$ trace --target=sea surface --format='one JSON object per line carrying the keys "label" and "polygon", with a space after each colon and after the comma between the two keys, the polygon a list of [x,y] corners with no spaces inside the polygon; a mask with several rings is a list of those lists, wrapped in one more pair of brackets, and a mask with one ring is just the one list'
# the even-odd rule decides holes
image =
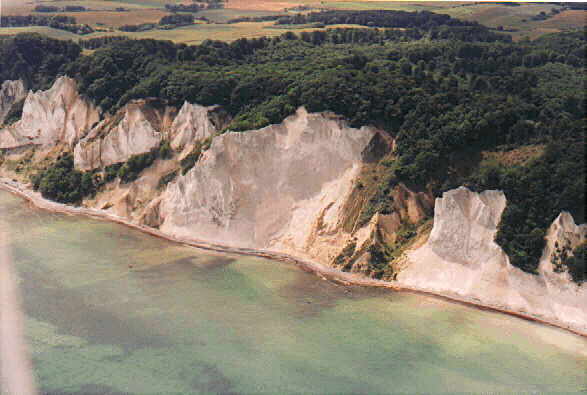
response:
{"label": "sea surface", "polygon": [[566,332],[502,314],[480,310],[431,297],[380,289],[334,285],[293,265],[237,255],[216,254],[167,242],[117,224],[41,211],[0,190],[0,225],[9,233],[26,320],[26,334],[32,356],[37,384],[43,393],[75,394],[164,393],[359,393],[516,392],[587,392],[587,339]]}

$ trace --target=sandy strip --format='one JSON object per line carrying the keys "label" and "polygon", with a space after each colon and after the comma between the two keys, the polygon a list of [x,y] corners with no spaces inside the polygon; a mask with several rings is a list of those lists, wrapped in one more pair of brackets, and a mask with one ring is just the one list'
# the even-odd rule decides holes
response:
{"label": "sandy strip", "polygon": [[260,257],[287,263],[292,263],[298,266],[303,270],[317,275],[323,279],[347,286],[365,286],[387,288],[394,290],[436,297],[444,300],[474,307],[483,310],[498,312],[546,325],[566,330],[574,334],[587,338],[587,333],[580,328],[576,328],[565,323],[540,317],[524,312],[510,310],[505,306],[498,306],[484,303],[478,300],[455,294],[433,292],[425,289],[406,287],[390,282],[367,278],[356,274],[344,272],[313,261],[306,260],[286,254],[271,251],[232,247],[205,242],[200,240],[179,238],[163,233],[156,229],[135,224],[126,219],[107,212],[103,210],[71,206],[50,201],[43,198],[40,193],[34,191],[20,183],[0,177],[0,188],[23,198],[39,208],[53,212],[62,213],[70,215],[82,215],[101,220],[112,221],[168,241],[205,250],[218,252]]}
{"label": "sandy strip", "polygon": [[20,302],[16,280],[12,266],[12,262],[8,239],[8,233],[5,227],[0,223],[0,391],[4,394],[32,395],[36,393],[31,363],[26,345],[24,333],[24,318],[20,306]]}

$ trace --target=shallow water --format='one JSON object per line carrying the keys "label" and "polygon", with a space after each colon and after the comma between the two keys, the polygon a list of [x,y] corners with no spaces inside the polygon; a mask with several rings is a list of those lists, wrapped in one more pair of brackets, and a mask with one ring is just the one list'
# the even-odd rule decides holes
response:
{"label": "shallow water", "polygon": [[9,231],[26,315],[26,329],[39,387],[46,393],[354,393],[489,391],[512,392],[568,392],[587,391],[587,340],[563,331],[505,315],[479,310],[426,296],[357,287],[345,287],[331,284],[294,266],[262,259],[211,253],[170,243],[116,224],[46,212],[28,206],[19,199],[0,191],[0,217]]}

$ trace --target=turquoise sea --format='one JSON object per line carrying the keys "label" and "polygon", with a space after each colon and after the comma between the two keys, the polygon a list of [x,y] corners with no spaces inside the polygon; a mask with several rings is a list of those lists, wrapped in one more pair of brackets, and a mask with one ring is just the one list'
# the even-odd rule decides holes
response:
{"label": "turquoise sea", "polygon": [[587,339],[554,328],[421,295],[333,284],[290,265],[263,259],[213,253],[174,244],[116,224],[37,210],[12,195],[0,191],[0,219],[10,236],[26,320],[26,333],[33,361],[37,383],[42,393],[74,394],[169,393],[338,393],[540,392],[587,392]]}

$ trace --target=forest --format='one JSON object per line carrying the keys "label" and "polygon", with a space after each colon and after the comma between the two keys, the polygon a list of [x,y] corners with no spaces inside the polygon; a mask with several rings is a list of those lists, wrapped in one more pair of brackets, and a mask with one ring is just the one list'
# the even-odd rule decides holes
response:
{"label": "forest", "polygon": [[[280,122],[302,105],[312,112],[329,111],[345,116],[352,126],[374,125],[384,130],[397,141],[393,159],[386,161],[388,175],[380,180],[382,191],[401,182],[416,190],[430,190],[436,195],[463,184],[475,190],[499,189],[504,191],[509,202],[501,222],[496,240],[510,256],[512,264],[530,273],[536,272],[547,228],[562,210],[570,211],[578,223],[585,223],[585,111],[584,78],[586,40],[584,32],[556,33],[531,41],[512,42],[510,36],[495,32],[481,25],[447,21],[434,15],[403,29],[332,29],[296,34],[290,32],[274,38],[241,39],[231,42],[208,41],[196,46],[153,40],[118,40],[92,43],[98,50],[87,56],[81,56],[79,45],[28,34],[0,41],[0,80],[22,78],[33,88],[46,87],[58,74],[66,74],[78,80],[81,91],[107,111],[115,111],[133,99],[157,97],[171,105],[178,106],[187,101],[204,105],[222,105],[234,118],[228,129],[243,132]],[[574,280],[581,283],[587,278],[584,268],[572,271]],[[381,204],[375,196],[365,210],[373,214]],[[518,153],[533,150],[535,154],[527,158]]]}
{"label": "forest", "polygon": [[83,35],[91,33],[95,31],[89,25],[77,24],[75,18],[70,16],[58,15],[44,16],[46,15],[16,15],[14,16],[10,15],[8,16],[0,16],[0,26],[7,27],[43,26],[46,26],[57,29],[64,30],[77,34]]}
{"label": "forest", "polygon": [[377,10],[373,11],[331,11],[313,12],[306,14],[299,13],[294,15],[279,17],[277,24],[301,24],[320,23],[325,25],[344,24],[353,24],[376,27],[399,28],[417,28],[428,29],[432,27],[444,25],[449,26],[474,26],[479,25],[475,22],[463,21],[444,14],[439,14],[427,11],[414,12],[387,10]]}

